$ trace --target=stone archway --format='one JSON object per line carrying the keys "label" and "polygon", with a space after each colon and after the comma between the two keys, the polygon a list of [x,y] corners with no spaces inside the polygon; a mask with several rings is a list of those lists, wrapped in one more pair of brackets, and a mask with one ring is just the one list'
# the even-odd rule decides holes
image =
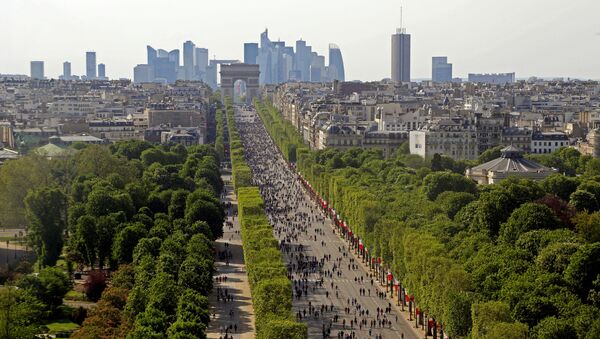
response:
{"label": "stone archway", "polygon": [[235,64],[221,65],[220,76],[221,74],[221,87],[223,96],[230,96],[233,100],[234,90],[234,83],[238,80],[243,80],[246,85],[246,103],[251,105],[253,98],[258,97],[259,83],[259,65],[251,64],[237,63]]}

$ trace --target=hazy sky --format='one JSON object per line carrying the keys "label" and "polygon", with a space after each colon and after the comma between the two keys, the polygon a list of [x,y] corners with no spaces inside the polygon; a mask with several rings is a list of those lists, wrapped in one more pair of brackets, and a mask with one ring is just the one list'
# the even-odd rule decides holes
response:
{"label": "hazy sky", "polygon": [[339,45],[344,58],[347,80],[378,80],[390,76],[390,36],[399,24],[399,6],[403,4],[405,28],[412,36],[412,78],[427,78],[431,77],[431,56],[446,55],[454,65],[454,75],[464,77],[470,72],[516,72],[517,77],[540,76],[556,76],[600,79],[600,0],[594,0],[395,0],[228,0],[214,1],[192,0],[0,0],[0,73],[29,74],[29,60],[44,60],[47,77],[56,77],[62,73],[62,61],[71,61],[73,74],[84,74],[85,51],[96,50],[98,62],[106,63],[107,76],[132,78],[134,65],[146,62],[146,45],[167,49],[182,48],[183,41],[190,39],[221,59],[243,59],[243,42],[258,42],[260,33],[268,26],[271,40],[284,39],[290,46],[300,37],[321,54],[326,55],[328,43],[334,42]]}

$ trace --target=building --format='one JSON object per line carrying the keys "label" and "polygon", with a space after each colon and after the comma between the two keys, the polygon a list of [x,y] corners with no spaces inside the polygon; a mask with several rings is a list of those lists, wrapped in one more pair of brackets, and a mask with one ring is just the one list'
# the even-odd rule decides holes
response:
{"label": "building", "polygon": [[515,83],[515,72],[511,73],[507,73],[487,74],[480,74],[468,73],[468,81],[473,83],[496,84],[501,84],[501,85],[509,83]]}
{"label": "building", "polygon": [[97,76],[97,71],[96,73],[97,68],[96,63],[96,53],[94,52],[86,52],[86,75],[87,79],[95,79]]}
{"label": "building", "polygon": [[183,45],[183,65],[185,73],[185,80],[195,80],[196,76],[195,67],[195,52],[196,48],[194,42],[187,40]]}
{"label": "building", "polygon": [[447,62],[447,57],[432,57],[432,81],[435,82],[444,83],[452,81],[452,64]]}
{"label": "building", "polygon": [[159,109],[148,109],[148,126],[151,127],[161,126],[162,125],[172,127],[192,127],[205,126],[206,123],[205,118],[201,112],[192,110]]}
{"label": "building", "polygon": [[204,48],[195,48],[195,65],[197,80],[206,81],[206,75],[207,67],[209,63],[209,54],[208,49]]}
{"label": "building", "polygon": [[101,63],[99,64],[98,65],[98,78],[102,79],[106,79],[106,68],[105,64]]}
{"label": "building", "polygon": [[65,80],[69,80],[72,78],[71,67],[71,63],[67,61],[66,60],[63,64],[63,79]]}
{"label": "building", "polygon": [[68,146],[74,143],[97,144],[101,144],[105,143],[105,141],[96,137],[90,135],[83,133],[85,134],[73,135],[53,136],[49,138],[49,142],[59,146]]}
{"label": "building", "polygon": [[16,151],[0,147],[0,165],[9,160],[14,160],[19,158],[20,156],[18,152]]}
{"label": "building", "polygon": [[42,61],[31,61],[30,66],[30,75],[32,79],[44,79],[44,62]]}
{"label": "building", "polygon": [[204,143],[204,139],[200,129],[192,127],[188,127],[186,128],[179,128],[166,130],[161,132],[160,137],[160,142],[164,144],[168,144],[175,143],[187,146],[199,145]]}
{"label": "building", "polygon": [[249,64],[256,64],[257,62],[258,52],[259,50],[258,43],[244,43],[244,63]]}
{"label": "building", "polygon": [[507,146],[501,150],[501,157],[466,170],[466,176],[476,181],[480,184],[495,184],[509,177],[515,177],[533,180],[541,180],[557,172],[556,169],[549,168],[528,159],[523,158],[521,150],[513,146]]}
{"label": "building", "polygon": [[406,33],[404,28],[398,28],[396,34],[392,34],[391,41],[392,48],[391,55],[391,80],[398,83],[405,82],[410,82],[411,52],[411,35]]}
{"label": "building", "polygon": [[508,127],[503,129],[501,137],[501,145],[512,145],[517,148],[527,153],[531,153],[532,137],[532,130],[528,128]]}
{"label": "building", "polygon": [[332,81],[334,80],[345,81],[345,73],[343,60],[341,52],[338,46],[332,43],[333,44],[329,44],[329,67],[328,65],[329,78],[328,80]]}
{"label": "building", "polygon": [[419,130],[412,130],[409,134],[409,143],[410,153],[419,155],[424,158],[431,158],[435,153],[439,154],[446,155],[458,160],[471,160],[476,159],[479,154],[479,146],[477,129],[476,125],[469,120],[463,117],[452,117],[450,118],[442,118],[432,121]]}
{"label": "building", "polygon": [[152,66],[145,64],[138,64],[138,65],[134,67],[134,83],[148,83],[153,82],[154,78],[154,69]]}
{"label": "building", "polygon": [[92,120],[88,122],[90,134],[98,138],[107,140],[113,142],[120,140],[129,140],[134,139],[143,140],[144,134],[134,126],[134,121],[125,119],[106,119],[104,120]]}
{"label": "building", "polygon": [[538,154],[547,154],[552,153],[561,147],[565,147],[569,146],[569,141],[568,137],[565,133],[561,132],[537,132],[532,134],[531,141],[531,153]]}

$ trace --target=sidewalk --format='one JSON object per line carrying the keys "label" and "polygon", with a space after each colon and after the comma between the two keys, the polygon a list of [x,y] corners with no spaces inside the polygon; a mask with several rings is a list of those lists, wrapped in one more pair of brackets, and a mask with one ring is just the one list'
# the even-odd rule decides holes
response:
{"label": "sidewalk", "polygon": [[[227,195],[225,201],[232,204],[232,209],[228,211],[226,220],[233,223],[233,228],[225,225],[223,237],[215,242],[215,247],[217,254],[215,261],[215,281],[212,293],[209,297],[211,318],[207,331],[207,337],[214,339],[223,338],[227,327],[237,325],[237,333],[233,329],[228,332],[229,337],[237,339],[248,339],[255,338],[254,313],[246,268],[244,262],[240,235],[236,232],[240,230],[238,219],[232,211],[237,211],[237,200],[231,182],[230,174],[223,174],[222,178],[225,183],[225,191]],[[228,294],[233,296],[233,301],[217,301],[218,287],[222,290],[227,290]],[[219,259],[218,253],[225,250],[230,251],[232,255],[228,266],[225,259]],[[227,277],[226,281],[217,282],[216,277]],[[228,248],[224,245],[228,243]]]}

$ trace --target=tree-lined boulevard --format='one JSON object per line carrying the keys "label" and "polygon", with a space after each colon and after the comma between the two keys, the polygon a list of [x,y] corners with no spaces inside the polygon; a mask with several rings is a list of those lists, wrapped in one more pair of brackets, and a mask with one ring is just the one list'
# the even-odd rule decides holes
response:
{"label": "tree-lined boulevard", "polygon": [[298,176],[285,161],[271,140],[254,110],[239,107],[237,111],[238,128],[244,144],[247,161],[253,171],[254,183],[260,187],[270,221],[280,242],[294,291],[293,309],[297,319],[308,324],[310,338],[320,337],[343,338],[349,337],[366,338],[416,338],[417,334],[399,312],[383,294],[374,278],[348,248],[348,244],[333,232],[333,224],[318,207],[302,186]]}

